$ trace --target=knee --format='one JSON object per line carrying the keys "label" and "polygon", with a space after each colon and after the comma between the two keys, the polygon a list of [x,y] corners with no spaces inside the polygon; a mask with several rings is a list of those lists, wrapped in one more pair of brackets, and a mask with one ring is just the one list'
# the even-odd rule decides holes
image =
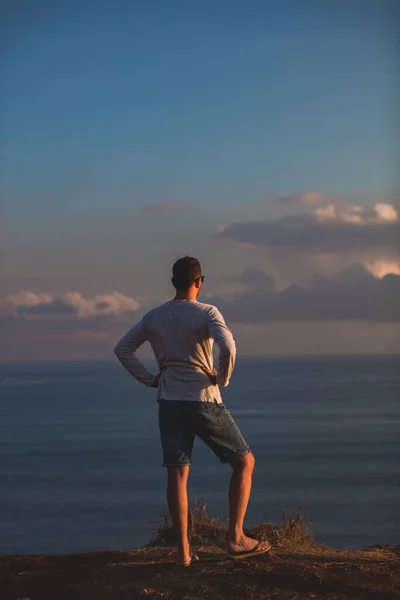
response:
{"label": "knee", "polygon": [[255,464],[255,460],[254,456],[251,452],[246,455],[240,459],[232,463],[232,466],[234,470],[240,470],[253,471]]}

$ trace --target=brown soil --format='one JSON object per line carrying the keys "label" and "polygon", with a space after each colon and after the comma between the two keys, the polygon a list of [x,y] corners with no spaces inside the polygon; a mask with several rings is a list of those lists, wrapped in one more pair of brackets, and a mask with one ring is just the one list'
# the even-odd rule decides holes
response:
{"label": "brown soil", "polygon": [[175,565],[176,553],[171,546],[149,546],[143,549],[121,550],[46,556],[38,555],[0,555],[0,600],[160,600],[259,600],[263,599],[288,600],[312,599],[341,600],[400,600],[400,546],[374,546],[364,550],[352,551],[335,550],[315,544],[297,550],[292,547],[275,546],[270,554],[236,562],[228,559],[220,546],[196,545],[200,560],[186,569]]}

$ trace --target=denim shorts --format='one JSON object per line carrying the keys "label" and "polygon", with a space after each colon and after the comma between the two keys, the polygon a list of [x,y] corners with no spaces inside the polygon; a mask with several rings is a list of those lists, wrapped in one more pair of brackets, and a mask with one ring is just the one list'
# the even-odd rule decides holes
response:
{"label": "denim shorts", "polygon": [[229,410],[222,403],[197,401],[180,401],[159,399],[159,425],[163,455],[163,466],[168,467],[190,465],[193,446],[196,435],[204,441],[218,457],[222,463],[228,463],[241,458],[249,453],[250,449],[235,422]]}

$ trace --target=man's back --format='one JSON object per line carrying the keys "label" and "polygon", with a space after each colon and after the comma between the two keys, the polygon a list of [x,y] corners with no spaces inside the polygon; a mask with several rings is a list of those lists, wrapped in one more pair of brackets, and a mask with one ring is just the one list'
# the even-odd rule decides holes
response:
{"label": "man's back", "polygon": [[[234,367],[236,355],[235,342],[221,314],[215,306],[199,303],[197,299],[205,278],[199,260],[194,257],[184,256],[174,263],[171,281],[176,291],[175,298],[151,310],[121,338],[114,350],[121,363],[140,382],[148,386],[157,388],[159,427],[163,456],[163,466],[167,468],[167,496],[169,512],[172,517],[178,540],[179,558],[178,565],[186,567],[199,558],[190,547],[188,536],[188,502],[187,483],[195,437],[199,437],[222,462],[232,464],[233,472],[229,488],[230,523],[227,539],[227,549],[231,558],[238,560],[268,552],[271,546],[267,541],[262,542],[246,536],[243,529],[244,518],[249,500],[254,459],[250,449],[230,412],[222,402],[218,385],[227,386]],[[135,352],[145,341],[149,341],[157,359],[159,373],[153,376],[137,358]],[[213,344],[214,340],[220,349],[218,373],[213,367]]]}
{"label": "man's back", "polygon": [[[161,375],[158,387],[157,399],[213,402],[212,401],[222,402],[218,385],[227,386],[234,367],[236,352],[234,339],[221,314],[215,306],[198,302],[197,300],[174,298],[151,310],[120,340],[116,347],[115,352],[121,362],[139,381],[151,385],[151,376],[134,355],[135,350],[145,341],[149,341],[154,352]],[[219,366],[216,385],[211,382],[210,377],[203,371],[211,371],[213,367],[213,341],[218,345],[220,352]]]}

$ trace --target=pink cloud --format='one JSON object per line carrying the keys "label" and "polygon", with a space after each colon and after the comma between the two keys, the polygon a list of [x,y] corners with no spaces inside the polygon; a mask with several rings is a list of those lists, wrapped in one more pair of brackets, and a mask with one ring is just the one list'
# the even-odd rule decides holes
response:
{"label": "pink cloud", "polygon": [[314,213],[318,221],[324,221],[365,224],[372,223],[378,224],[393,223],[399,220],[397,208],[394,205],[387,203],[380,202],[371,207],[360,205],[338,205],[330,204],[324,207],[317,208]]}
{"label": "pink cloud", "polygon": [[304,193],[278,197],[276,201],[286,204],[298,204],[309,205],[320,204],[326,197],[326,195],[319,191],[311,191]]}
{"label": "pink cloud", "polygon": [[78,292],[68,292],[60,295],[56,295],[51,293],[36,293],[24,290],[6,297],[3,309],[8,314],[42,317],[52,315],[64,316],[71,315],[81,318],[110,315],[119,316],[126,312],[136,312],[140,307],[139,303],[133,299],[120,293],[115,291],[86,298]]}

